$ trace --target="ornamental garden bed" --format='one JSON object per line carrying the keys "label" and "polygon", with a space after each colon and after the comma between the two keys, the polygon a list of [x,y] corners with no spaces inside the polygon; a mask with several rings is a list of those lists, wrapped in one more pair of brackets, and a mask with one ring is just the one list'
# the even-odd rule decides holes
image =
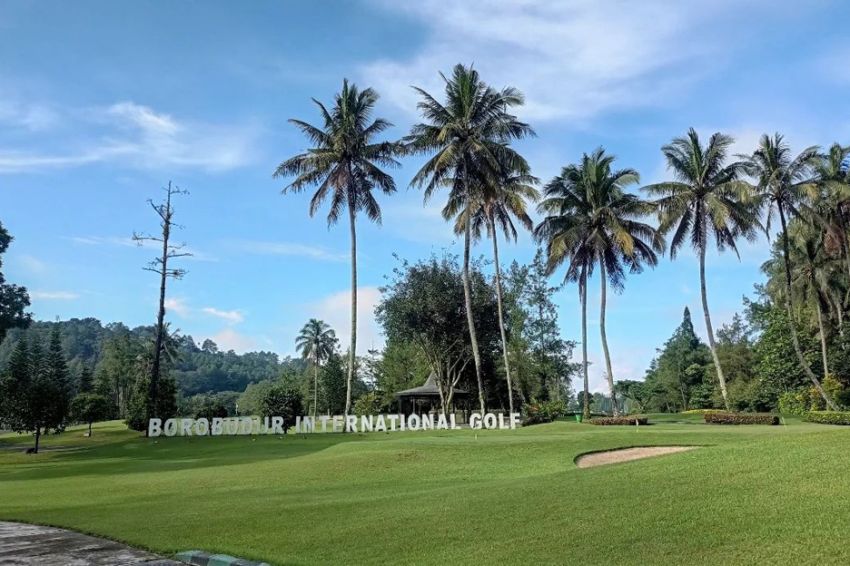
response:
{"label": "ornamental garden bed", "polygon": [[622,416],[618,417],[597,417],[591,418],[588,422],[594,425],[610,426],[647,425],[648,423],[648,418],[644,416]]}
{"label": "ornamental garden bed", "polygon": [[743,413],[721,412],[704,413],[704,421],[708,424],[745,425],[779,425],[779,415],[764,413]]}
{"label": "ornamental garden bed", "polygon": [[850,411],[811,411],[805,414],[804,421],[822,424],[845,425],[850,425]]}

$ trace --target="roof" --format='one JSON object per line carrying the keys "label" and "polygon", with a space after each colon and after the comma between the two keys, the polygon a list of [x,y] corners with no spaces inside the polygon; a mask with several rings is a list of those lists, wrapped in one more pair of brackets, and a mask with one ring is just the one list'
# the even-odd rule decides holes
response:
{"label": "roof", "polygon": [[[425,397],[440,396],[440,391],[436,381],[436,376],[434,372],[431,372],[425,383],[421,386],[401,391],[395,394],[396,397]],[[452,392],[456,395],[464,395],[468,393],[466,391],[455,388]]]}

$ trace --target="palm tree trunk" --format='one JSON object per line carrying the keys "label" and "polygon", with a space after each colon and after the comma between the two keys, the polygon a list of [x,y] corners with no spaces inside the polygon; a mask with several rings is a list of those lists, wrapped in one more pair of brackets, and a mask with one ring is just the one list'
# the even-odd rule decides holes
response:
{"label": "palm tree trunk", "polygon": [[717,351],[708,305],[705,272],[705,255],[706,251],[704,247],[700,250],[700,274],[701,296],[707,335],[710,349],[715,366],[719,384],[726,411],[730,409],[725,378]]}
{"label": "palm tree trunk", "polygon": [[471,224],[468,220],[469,216],[469,206],[467,203],[467,220],[465,230],[463,268],[462,275],[465,299],[466,312],[472,350],[474,360],[480,407],[482,416],[486,411],[480,356],[474,323],[474,319],[472,307],[471,286],[469,270],[471,239]]}
{"label": "palm tree trunk", "polygon": [[356,238],[355,208],[352,196],[349,196],[349,201],[348,205],[350,224],[351,248],[351,338],[349,354],[349,365],[347,375],[346,400],[344,413],[346,416],[350,414],[351,404],[352,386],[355,374],[357,327],[357,271]]}
{"label": "palm tree trunk", "polygon": [[582,410],[584,419],[590,419],[589,390],[588,363],[587,344],[587,298],[586,287],[587,281],[586,268],[582,268],[581,276],[579,286],[582,316],[581,326],[582,328],[582,357],[583,379],[583,408]]}
{"label": "palm tree trunk", "polygon": [[606,365],[608,386],[611,399],[614,416],[619,416],[619,412],[614,387],[614,379],[608,344],[607,339],[605,322],[607,301],[607,278],[604,259],[600,258],[599,262],[600,268],[600,279],[601,283],[600,294],[600,333]]}
{"label": "palm tree trunk", "polygon": [[490,227],[493,238],[494,268],[495,266],[495,281],[497,300],[498,319],[503,349],[503,353],[508,393],[509,407],[509,412],[514,414],[513,395],[513,391],[507,347],[506,333],[504,324],[502,294],[500,269],[496,230],[492,217],[489,219]]}
{"label": "palm tree trunk", "polygon": [[39,449],[40,440],[41,434],[41,428],[38,424],[35,428],[35,440],[34,453],[37,454]]}
{"label": "palm tree trunk", "polygon": [[816,376],[809,366],[804,357],[799,343],[793,311],[793,305],[791,293],[791,273],[789,247],[787,233],[786,221],[783,207],[780,201],[778,208],[781,223],[783,251],[783,256],[785,272],[785,303],[793,347],[799,363],[804,372],[809,378],[830,409],[837,411],[838,407],[824,389]]}
{"label": "palm tree trunk", "polygon": [[817,311],[817,318],[820,337],[823,368],[824,377],[829,374],[828,354],[825,328],[823,318],[822,305],[819,297],[815,295],[815,299]]}
{"label": "palm tree trunk", "polygon": [[318,359],[316,359],[314,365],[314,402],[312,414],[313,418],[315,419],[317,415],[318,397]]}

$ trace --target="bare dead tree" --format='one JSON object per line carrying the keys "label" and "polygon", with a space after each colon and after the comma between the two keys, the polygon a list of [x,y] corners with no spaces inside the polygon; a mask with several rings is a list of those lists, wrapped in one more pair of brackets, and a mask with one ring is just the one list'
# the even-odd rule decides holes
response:
{"label": "bare dead tree", "polygon": [[184,243],[176,244],[171,243],[172,230],[183,228],[173,222],[174,210],[172,203],[172,197],[178,195],[187,195],[189,192],[174,186],[170,180],[167,186],[163,188],[166,195],[164,201],[156,204],[151,198],[147,201],[160,219],[161,236],[156,236],[134,232],[132,239],[141,247],[148,242],[153,242],[161,247],[161,254],[142,269],[158,274],[160,278],[159,302],[153,358],[150,368],[150,378],[146,412],[148,419],[156,417],[160,372],[165,329],[165,307],[166,285],[168,278],[180,279],[187,273],[185,269],[170,267],[169,261],[177,258],[191,256]]}

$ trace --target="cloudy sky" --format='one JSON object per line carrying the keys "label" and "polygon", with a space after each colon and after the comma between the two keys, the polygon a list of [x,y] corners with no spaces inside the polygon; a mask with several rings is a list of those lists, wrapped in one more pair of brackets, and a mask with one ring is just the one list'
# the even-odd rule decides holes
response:
{"label": "cloudy sky", "polygon": [[[519,144],[538,176],[545,180],[599,145],[616,154],[620,165],[638,169],[646,183],[666,178],[659,147],[692,126],[705,135],[720,130],[737,138],[736,151],[750,151],[762,132],[783,131],[795,147],[850,139],[850,45],[842,2],[754,0],[607,2],[584,0],[549,2],[535,0],[306,2],[27,2],[0,0],[0,219],[16,238],[3,266],[9,279],[30,288],[35,316],[45,319],[91,316],[136,325],[154,321],[157,282],[141,269],[153,251],[132,245],[132,232],[156,230],[155,218],[147,204],[170,179],[192,193],[177,202],[181,238],[193,252],[185,279],[170,286],[169,317],[180,330],[239,351],[262,349],[291,354],[296,331],[308,317],[324,318],[348,341],[348,229],[307,217],[307,196],[280,196],[281,183],[270,176],[277,163],[307,146],[286,120],[293,117],[316,121],[310,97],[328,101],[346,77],[383,95],[377,112],[397,125],[388,135],[402,136],[416,119],[414,85],[440,91],[439,74],[458,62],[473,63],[490,84],[521,88],[528,101],[520,116],[533,124],[539,136]],[[697,263],[687,252],[649,272],[628,279],[624,293],[609,299],[608,332],[617,378],[640,378],[656,350],[679,322],[683,306],[690,306],[701,328]],[[395,174],[400,193],[383,199],[384,225],[360,224],[361,351],[382,344],[371,313],[395,253],[410,260],[459,246],[439,216],[440,198],[424,208],[420,193],[406,188],[421,159],[408,159]],[[741,261],[731,255],[709,257],[708,285],[716,326],[730,319],[757,280],[769,246],[764,241],[742,247]],[[568,286],[556,295],[564,337],[579,336],[577,289]],[[595,388],[602,384],[596,294],[591,293],[590,349]],[[525,234],[516,245],[503,245],[508,260],[530,261],[535,249]]]}

